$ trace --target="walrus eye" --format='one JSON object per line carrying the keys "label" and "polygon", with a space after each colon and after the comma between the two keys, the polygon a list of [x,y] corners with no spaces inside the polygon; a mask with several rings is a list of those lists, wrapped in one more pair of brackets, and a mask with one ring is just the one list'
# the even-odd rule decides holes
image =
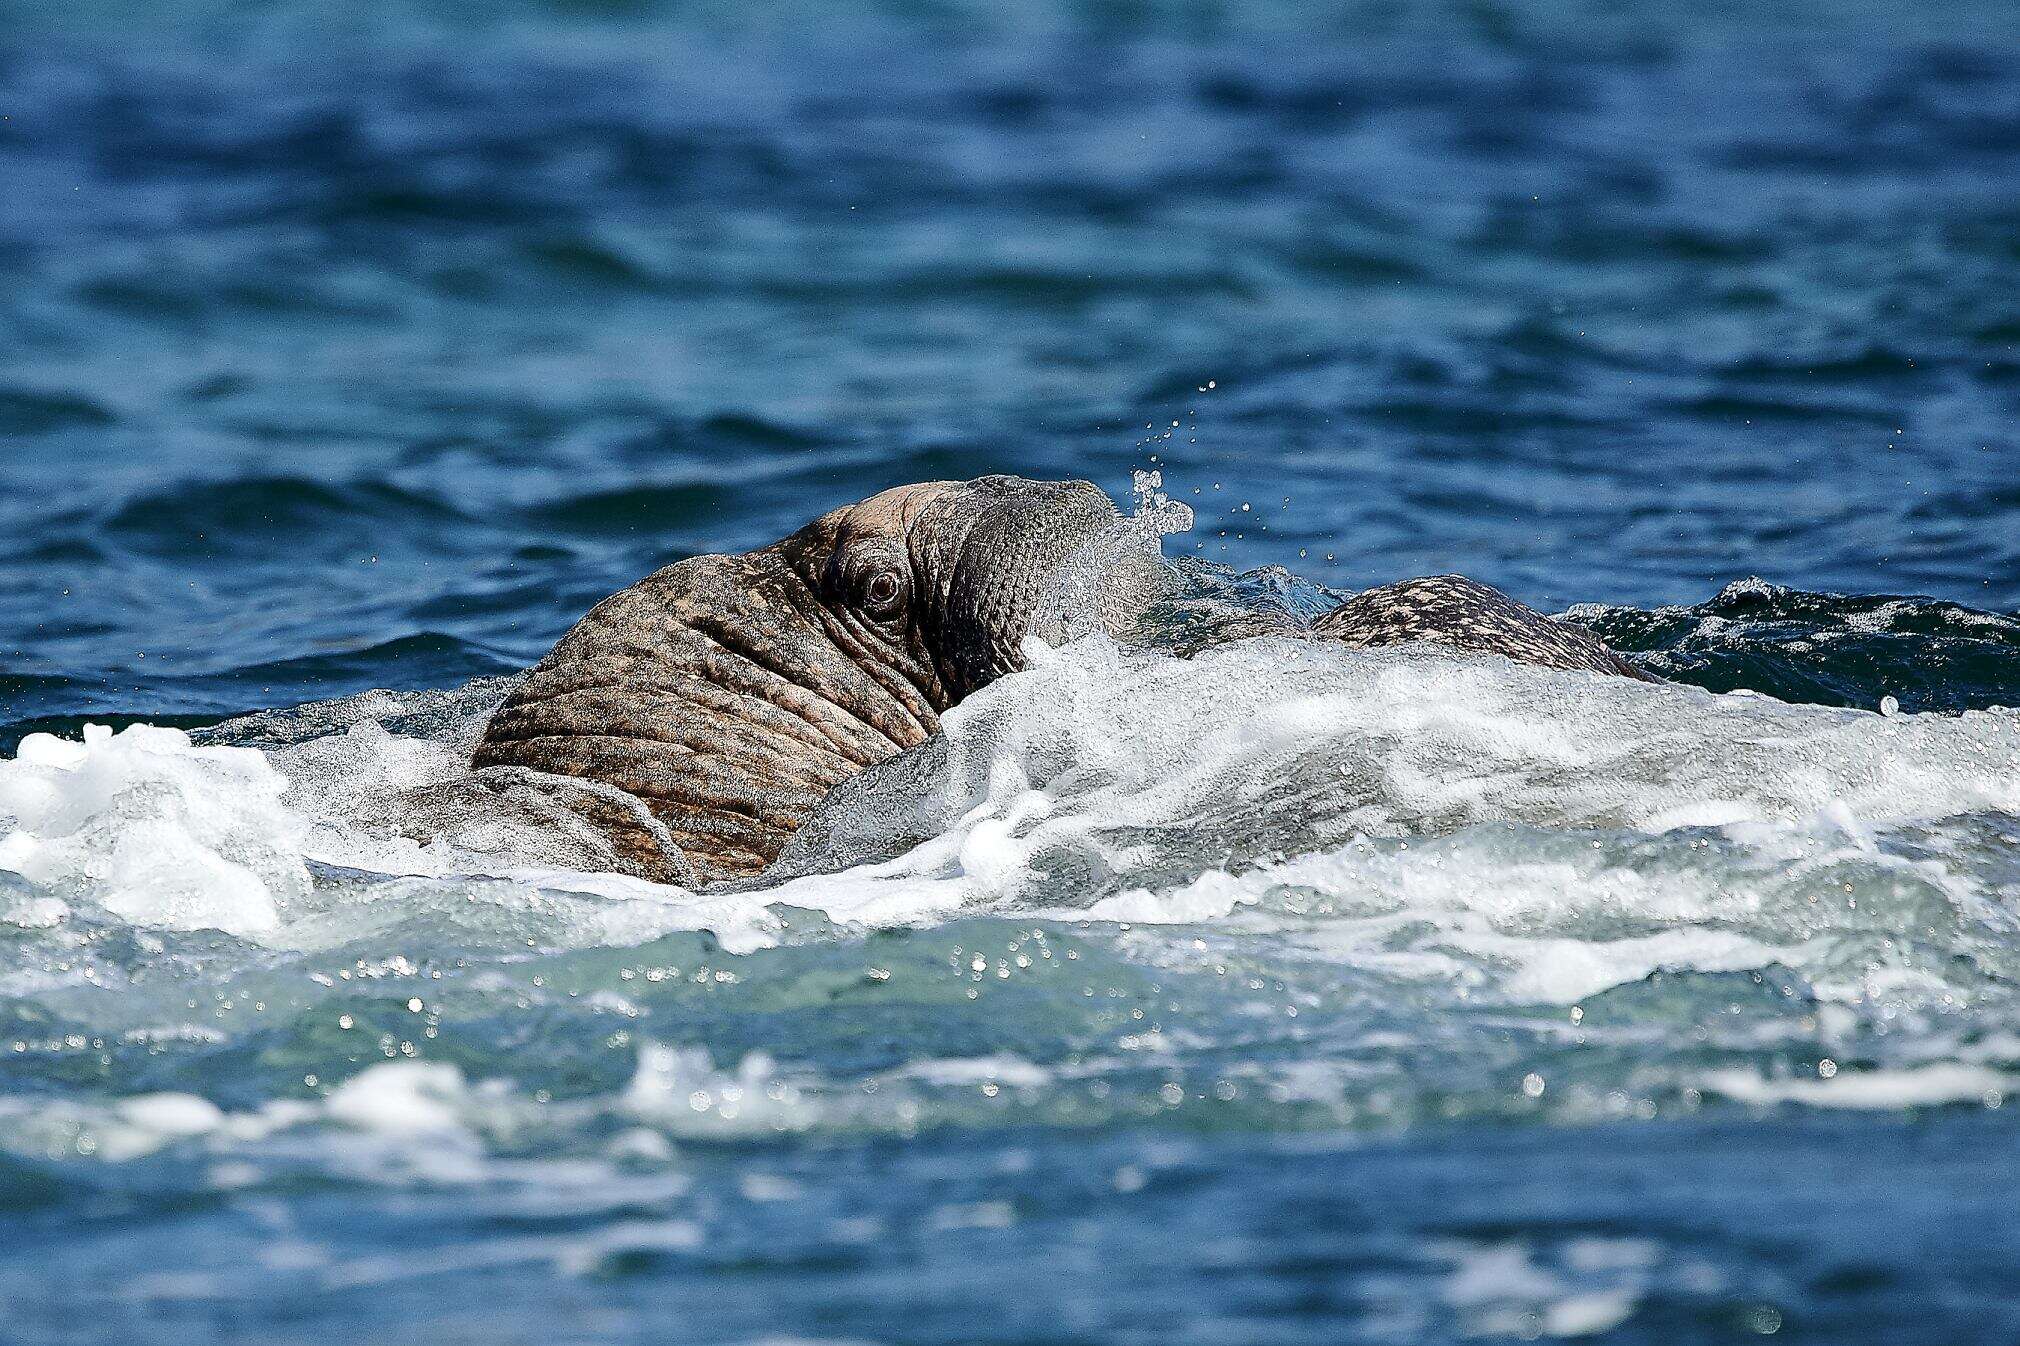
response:
{"label": "walrus eye", "polygon": [[886,569],[873,572],[865,583],[860,603],[866,613],[874,618],[887,619],[895,615],[902,606],[904,584],[896,571]]}

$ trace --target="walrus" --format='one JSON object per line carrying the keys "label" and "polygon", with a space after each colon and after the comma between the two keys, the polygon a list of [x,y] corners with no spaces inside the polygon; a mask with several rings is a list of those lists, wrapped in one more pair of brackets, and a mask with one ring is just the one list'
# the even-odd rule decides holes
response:
{"label": "walrus", "polygon": [[[702,885],[761,873],[835,785],[939,732],[940,716],[976,690],[1021,668],[1027,635],[1058,639],[1042,607],[1055,574],[1122,519],[1111,499],[1091,482],[993,476],[899,487],[825,514],[779,542],[741,555],[699,555],[665,567],[594,606],[553,648],[490,718],[471,762],[481,773],[575,778],[573,811],[610,836],[623,866],[640,876]],[[1363,649],[1416,642],[1505,656],[1525,663],[1650,679],[1589,632],[1540,614],[1479,582],[1442,575],[1367,590],[1317,619],[1303,635]],[[1103,602],[1148,602],[1154,577],[1123,574]]]}

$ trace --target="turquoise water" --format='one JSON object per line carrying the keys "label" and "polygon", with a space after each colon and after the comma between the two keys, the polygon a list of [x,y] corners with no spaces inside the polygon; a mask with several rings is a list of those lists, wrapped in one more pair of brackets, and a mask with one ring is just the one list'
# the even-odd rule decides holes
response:
{"label": "turquoise water", "polygon": [[[2012,1089],[2019,1075],[2020,682],[2020,29],[2007,6],[1218,5],[589,5],[0,7],[0,1221],[0,1342],[858,1342],[1995,1341],[2019,1337]],[[801,875],[706,896],[598,876],[538,832],[388,801],[449,773],[503,686],[602,595],[683,554],[749,547],[886,484],[997,471],[1092,478],[1124,502],[1141,468],[1197,514],[1164,548],[1218,603],[1295,606],[1403,576],[1459,570],[1589,624],[1683,687],[1641,688],[1472,663],[1252,644],[1187,662],[1094,641],[992,689],[901,774],[837,803]]]}

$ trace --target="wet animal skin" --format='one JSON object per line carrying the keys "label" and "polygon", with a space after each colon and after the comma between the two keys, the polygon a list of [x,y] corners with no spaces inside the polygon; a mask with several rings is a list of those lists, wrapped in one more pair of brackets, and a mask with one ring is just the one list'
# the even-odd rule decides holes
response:
{"label": "wet animal skin", "polygon": [[[1044,482],[999,476],[896,488],[824,515],[778,543],[745,554],[697,556],[667,567],[598,604],[556,645],[490,720],[472,762],[482,772],[574,777],[575,810],[611,837],[622,865],[641,876],[701,884],[759,873],[835,785],[938,732],[940,715],[975,690],[1021,667],[1021,648],[1052,577],[1073,555],[1120,517],[1109,498],[1089,482]],[[1648,677],[1584,630],[1551,620],[1470,579],[1446,576],[1402,582],[1357,595],[1315,622],[1308,635],[1360,648],[1424,641],[1559,668]]]}
{"label": "wet animal skin", "polygon": [[1401,581],[1357,594],[1314,622],[1311,635],[1361,649],[1412,643],[1432,643],[1466,651],[1493,654],[1544,667],[1599,671],[1646,681],[1660,681],[1618,655],[1588,630],[1542,615],[1486,585],[1456,574]]}

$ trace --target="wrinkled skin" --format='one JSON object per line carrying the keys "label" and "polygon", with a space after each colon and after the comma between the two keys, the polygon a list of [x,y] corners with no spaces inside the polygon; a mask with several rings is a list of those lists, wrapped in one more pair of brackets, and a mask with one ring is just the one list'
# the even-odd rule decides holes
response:
{"label": "wrinkled skin", "polygon": [[474,767],[519,767],[602,782],[639,797],[664,828],[625,827],[616,839],[634,873],[707,882],[759,872],[834,784],[938,732],[940,714],[976,689],[1021,666],[1019,651],[1045,584],[1064,560],[1118,517],[1112,502],[1091,483],[989,478],[901,487],[823,516],[778,544],[738,556],[700,556],[671,565],[599,604],[566,635],[492,718],[473,760]]}
{"label": "wrinkled skin", "polygon": [[[473,760],[474,767],[521,796],[525,770],[578,779],[554,803],[611,837],[618,866],[645,877],[704,884],[763,871],[830,790],[861,771],[935,735],[941,714],[977,689],[1021,667],[1022,646],[1061,567],[1119,519],[1112,502],[1093,484],[988,477],[897,488],[825,515],[779,543],[743,555],[695,557],[665,568],[597,605],[556,646],[490,720]],[[1587,632],[1542,616],[1482,585],[1451,575],[1370,590],[1316,621],[1308,635],[1362,647],[1426,641],[1543,664],[1646,678]]]}

